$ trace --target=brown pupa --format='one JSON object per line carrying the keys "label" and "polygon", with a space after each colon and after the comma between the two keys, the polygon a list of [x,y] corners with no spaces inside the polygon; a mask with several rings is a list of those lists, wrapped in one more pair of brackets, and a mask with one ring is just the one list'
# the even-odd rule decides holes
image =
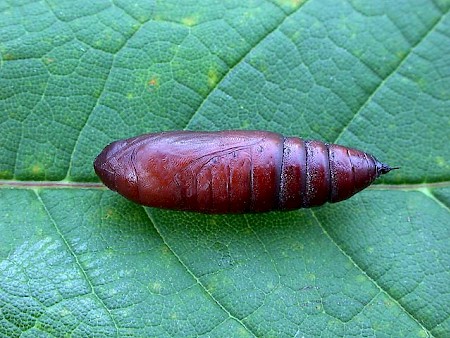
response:
{"label": "brown pupa", "polygon": [[367,187],[378,177],[394,169],[380,162],[373,156],[361,151],[334,144],[330,144],[293,137],[285,137],[277,133],[262,131],[244,131],[231,130],[213,132],[176,131],[147,134],[111,143],[99,154],[94,163],[95,171],[106,186],[136,203],[153,207],[209,213],[230,213],[263,212],[274,210],[289,210],[322,205],[326,202],[337,202],[348,198]]}

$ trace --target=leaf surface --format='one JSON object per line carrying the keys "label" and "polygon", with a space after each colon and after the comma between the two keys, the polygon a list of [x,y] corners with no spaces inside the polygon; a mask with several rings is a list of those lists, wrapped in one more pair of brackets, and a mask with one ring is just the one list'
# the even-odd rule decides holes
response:
{"label": "leaf surface", "polygon": [[[334,1],[188,1],[181,4],[175,1],[2,1],[0,8],[0,216],[0,336],[66,336],[254,336],[261,337],[320,336],[372,336],[445,337],[450,335],[450,23],[449,0],[392,2]],[[375,186],[341,203],[294,212],[247,215],[207,215],[143,208],[102,187],[91,166],[95,157],[108,142],[148,132],[175,129],[208,130],[235,129],[260,129],[336,143],[365,150],[393,166],[402,167],[379,180]]]}

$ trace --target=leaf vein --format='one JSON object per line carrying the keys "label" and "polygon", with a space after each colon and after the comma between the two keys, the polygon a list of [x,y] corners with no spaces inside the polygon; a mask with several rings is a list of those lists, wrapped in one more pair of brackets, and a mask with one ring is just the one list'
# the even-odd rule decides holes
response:
{"label": "leaf vein", "polygon": [[199,279],[190,268],[186,265],[182,259],[172,248],[167,242],[157,226],[156,227],[156,222],[150,212],[146,208],[145,211],[147,215],[153,226],[163,242],[178,261],[186,270],[188,274],[192,277],[201,288],[205,292],[208,297],[212,299],[217,306],[226,313],[228,317],[233,319],[237,321],[244,328],[250,333],[255,336],[256,336],[240,319],[235,316],[227,309],[214,297],[203,283]]}
{"label": "leaf vein", "polygon": [[220,85],[231,73],[237,67],[245,60],[250,53],[254,50],[273,33],[278,30],[281,25],[289,18],[300,10],[307,2],[306,0],[303,4],[287,15],[281,20],[271,29],[256,42],[255,45],[248,49],[248,50],[235,64],[231,66],[228,70],[209,92],[204,98],[199,105],[187,122],[185,129],[189,128],[189,126],[195,117],[200,111],[201,109],[208,100],[211,95],[217,90],[218,90]]}
{"label": "leaf vein", "polygon": [[429,337],[434,337],[431,333],[418,318],[414,317],[412,313],[411,313],[395,298],[386,290],[373,278],[346,252],[326,230],[322,225],[322,224],[317,217],[314,211],[315,210],[311,210],[311,214],[325,235],[337,248],[359,271],[366,276],[368,280],[372,282],[376,287],[388,297],[406,314],[418,325],[421,327],[424,332],[426,332]]}
{"label": "leaf vein", "polygon": [[89,286],[91,290],[92,295],[98,300],[100,304],[105,310],[112,322],[116,331],[116,336],[119,336],[119,328],[117,323],[109,308],[106,305],[99,295],[97,293],[94,286],[91,281],[86,271],[83,267],[77,256],[61,231],[44,202],[39,194],[39,192],[35,190],[35,194],[38,200],[41,204],[44,210],[54,227],[57,233],[60,237],[67,249],[69,253],[73,258],[77,267],[79,268],[81,272]]}
{"label": "leaf vein", "polygon": [[416,49],[429,35],[437,30],[437,26],[443,21],[446,16],[447,12],[441,16],[441,18],[434,23],[422,38],[417,41],[404,56],[397,65],[379,84],[374,90],[373,93],[368,96],[366,100],[356,112],[346,125],[344,126],[342,130],[333,142],[334,143],[338,143],[343,134],[347,131],[349,127],[362,112],[367,106],[378,92],[382,89],[387,82],[393,75],[397,74],[398,70],[402,67]]}

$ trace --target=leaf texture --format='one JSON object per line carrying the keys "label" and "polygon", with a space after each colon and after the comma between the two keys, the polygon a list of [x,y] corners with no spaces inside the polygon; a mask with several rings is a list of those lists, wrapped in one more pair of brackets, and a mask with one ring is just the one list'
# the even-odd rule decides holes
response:
{"label": "leaf texture", "polygon": [[[111,1],[0,1],[0,216],[0,337],[118,336],[310,337],[315,336],[371,336],[446,337],[450,335],[450,24],[449,0],[379,1],[297,1],[293,0],[253,1]],[[108,142],[149,132],[178,129],[204,130],[259,129],[346,145],[370,152],[384,162],[401,168],[379,180],[376,186],[344,202],[307,210],[249,215],[203,215],[143,208],[102,187],[91,166],[95,157]]]}

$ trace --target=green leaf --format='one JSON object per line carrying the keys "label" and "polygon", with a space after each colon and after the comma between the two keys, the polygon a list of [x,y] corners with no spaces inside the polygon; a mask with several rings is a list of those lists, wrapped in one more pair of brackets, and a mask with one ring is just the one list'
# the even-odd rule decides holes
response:
{"label": "green leaf", "polygon": [[[119,336],[215,336],[219,337],[366,336],[449,337],[450,329],[450,0],[418,0],[399,2],[288,0],[258,1],[125,1],[21,1],[0,1],[0,234],[0,337]],[[337,143],[364,150],[400,169],[388,174],[373,187],[342,203],[292,212],[245,215],[206,215],[143,208],[102,187],[92,168],[93,158],[111,141],[153,131],[176,129],[210,130],[229,129],[261,129]]]}

